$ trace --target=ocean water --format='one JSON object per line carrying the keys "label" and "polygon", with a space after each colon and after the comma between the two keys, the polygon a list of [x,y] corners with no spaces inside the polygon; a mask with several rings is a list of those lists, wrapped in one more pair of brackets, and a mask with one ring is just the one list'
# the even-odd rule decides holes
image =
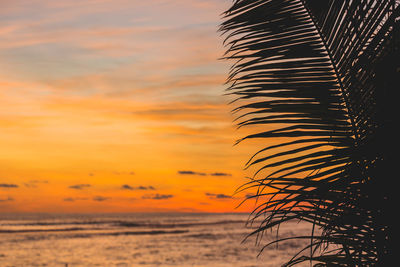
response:
{"label": "ocean water", "polygon": [[[257,257],[263,245],[276,237],[274,232],[270,235],[266,234],[257,246],[255,238],[250,238],[243,242],[244,238],[252,231],[252,226],[245,226],[249,215],[243,214],[181,214],[164,213],[160,214],[37,214],[22,215],[0,214],[0,266],[64,266],[72,267],[79,266],[152,266],[239,266],[247,267],[270,266],[279,266],[306,245],[305,241],[290,241],[267,249]],[[301,223],[290,223],[279,230],[279,237],[308,234],[310,230],[309,224]]]}

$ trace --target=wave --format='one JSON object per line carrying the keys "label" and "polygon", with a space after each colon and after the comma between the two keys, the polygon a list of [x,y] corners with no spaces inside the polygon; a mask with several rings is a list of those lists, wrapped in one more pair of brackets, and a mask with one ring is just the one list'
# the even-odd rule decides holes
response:
{"label": "wave", "polygon": [[67,236],[69,238],[88,238],[98,236],[119,236],[140,235],[153,235],[174,234],[181,234],[189,232],[188,230],[183,230],[163,231],[157,231],[151,230],[153,231],[124,231],[112,232],[92,233],[85,233],[75,234]]}
{"label": "wave", "polygon": [[[90,229],[86,228],[81,228],[73,227],[75,228],[71,228],[49,229],[23,229],[19,230],[9,229],[0,229],[0,234],[17,233],[30,233],[51,232],[73,232],[77,231],[104,230],[111,230],[108,228],[94,228]],[[94,233],[96,234],[90,233],[86,233],[83,235],[141,235],[148,234],[153,235],[153,234],[180,233],[185,233],[189,231],[187,230],[173,230],[169,231],[163,230],[150,230],[148,231],[126,231],[112,232]]]}
{"label": "wave", "polygon": [[[161,222],[163,223],[140,222],[131,221],[111,220],[110,221],[81,221],[59,222],[48,222],[10,223],[0,223],[0,226],[55,226],[78,225],[103,225],[119,227],[136,227],[159,228],[185,228],[199,226],[210,226],[228,224],[244,224],[247,222],[244,220],[226,220],[207,222],[199,222],[169,223]],[[13,231],[11,230],[0,230],[0,233],[7,231]],[[53,229],[56,231],[62,231],[57,229]],[[28,229],[23,231],[29,231]]]}
{"label": "wave", "polygon": [[158,230],[160,231],[154,230],[152,231],[128,231],[120,232],[104,233],[94,234],[97,235],[118,236],[121,235],[151,235],[170,234],[181,234],[190,232],[187,230],[180,230],[166,231]]}
{"label": "wave", "polygon": [[[152,235],[177,234],[181,234],[188,233],[188,230],[174,230],[170,231],[156,230],[150,231],[124,231],[110,232],[90,233],[86,232],[80,233],[75,233],[71,234],[70,232],[64,235],[57,235],[57,239],[83,238],[89,238],[101,236],[131,236]],[[10,240],[10,242],[14,242],[19,243],[23,241],[32,241],[47,240],[50,238],[54,238],[54,236],[45,235],[41,234],[42,235],[23,235],[22,238],[18,238]],[[37,231],[40,232],[42,231]]]}
{"label": "wave", "polygon": [[211,226],[227,224],[237,224],[241,223],[245,224],[246,222],[247,221],[239,220],[222,220],[224,221],[204,222],[198,222],[178,223],[148,223],[144,224],[127,222],[120,222],[116,225],[123,227],[142,227],[144,226],[154,228],[183,228],[199,226]]}
{"label": "wave", "polygon": [[71,221],[51,222],[33,222],[13,223],[0,223],[0,226],[53,226],[72,225],[94,225],[111,224],[120,222],[120,220],[113,220],[107,221],[109,220],[105,221]]}
{"label": "wave", "polygon": [[23,229],[19,230],[5,229],[0,229],[0,234],[3,233],[26,233],[45,232],[63,232],[76,231],[87,230],[87,228],[81,228],[73,227],[75,228],[71,228],[53,229]]}

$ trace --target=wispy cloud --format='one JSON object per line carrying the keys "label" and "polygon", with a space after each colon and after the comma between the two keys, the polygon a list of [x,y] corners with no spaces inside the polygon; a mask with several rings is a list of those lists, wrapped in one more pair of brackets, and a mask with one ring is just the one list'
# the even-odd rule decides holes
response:
{"label": "wispy cloud", "polygon": [[183,175],[197,175],[204,176],[208,175],[213,176],[232,176],[232,174],[223,172],[218,172],[208,173],[193,171],[189,170],[185,170],[183,171],[178,171],[178,174]]}
{"label": "wispy cloud", "polygon": [[29,183],[42,183],[47,184],[50,182],[47,180],[30,180]]}
{"label": "wispy cloud", "polygon": [[207,173],[192,171],[188,170],[184,170],[182,171],[178,171],[178,174],[183,175],[196,175],[205,176],[206,174]]}
{"label": "wispy cloud", "polygon": [[132,190],[134,190],[134,188],[129,185],[125,184],[121,186],[121,189]]}
{"label": "wispy cloud", "polygon": [[134,187],[127,184],[125,184],[121,186],[121,189],[130,190],[154,190],[156,189],[152,186],[138,186]]}
{"label": "wispy cloud", "polygon": [[135,172],[131,171],[127,172],[116,171],[112,172],[116,175],[135,175]]}
{"label": "wispy cloud", "polygon": [[4,184],[0,184],[0,188],[17,188],[20,187],[16,184],[10,184],[2,183]]}
{"label": "wispy cloud", "polygon": [[219,193],[220,194],[210,193],[207,192],[204,194],[210,198],[215,199],[230,199],[233,197],[225,194]]}
{"label": "wispy cloud", "polygon": [[69,202],[73,202],[79,200],[88,200],[88,198],[84,198],[76,197],[75,198],[71,197],[66,197],[68,198],[64,198],[63,201]]}
{"label": "wispy cloud", "polygon": [[89,184],[76,184],[78,185],[73,185],[69,186],[69,188],[74,189],[80,190],[82,189],[91,187],[91,185]]}
{"label": "wispy cloud", "polygon": [[97,196],[93,197],[94,202],[95,201],[99,201],[100,202],[105,201],[111,199],[110,197]]}
{"label": "wispy cloud", "polygon": [[49,183],[48,180],[31,180],[29,181],[25,183],[24,182],[25,187],[32,188],[37,188],[39,184],[47,184]]}
{"label": "wispy cloud", "polygon": [[146,195],[142,196],[142,199],[151,199],[158,200],[169,199],[174,197],[174,195],[170,194],[149,194],[151,195]]}
{"label": "wispy cloud", "polygon": [[210,173],[211,176],[232,176],[232,174],[228,173],[220,172],[216,172],[214,173]]}

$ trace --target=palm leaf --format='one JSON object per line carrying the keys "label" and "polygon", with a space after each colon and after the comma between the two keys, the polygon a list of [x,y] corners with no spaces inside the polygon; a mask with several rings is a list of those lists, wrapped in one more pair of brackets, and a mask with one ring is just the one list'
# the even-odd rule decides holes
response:
{"label": "palm leaf", "polygon": [[[228,94],[237,97],[234,101],[238,127],[251,127],[257,131],[237,141],[253,139],[284,138],[285,142],[266,145],[251,158],[245,167],[259,166],[250,181],[241,187],[239,191],[257,188],[256,194],[249,197],[262,199],[252,214],[254,220],[265,216],[258,229],[250,235],[261,235],[265,231],[291,220],[301,220],[309,222],[322,230],[321,236],[315,236],[314,231],[307,237],[310,241],[310,256],[298,253],[286,265],[292,265],[309,260],[324,265],[354,265],[361,266],[387,263],[393,249],[390,244],[392,227],[389,221],[391,211],[388,204],[393,200],[393,191],[382,190],[387,182],[383,170],[389,166],[393,157],[388,132],[394,130],[393,94],[399,75],[399,4],[395,1],[383,1],[367,0],[349,1],[331,0],[236,0],[224,14],[224,20],[220,29],[226,36],[225,44],[227,48],[225,58],[235,60],[228,77]],[[279,239],[275,242],[283,242],[287,239]]]}

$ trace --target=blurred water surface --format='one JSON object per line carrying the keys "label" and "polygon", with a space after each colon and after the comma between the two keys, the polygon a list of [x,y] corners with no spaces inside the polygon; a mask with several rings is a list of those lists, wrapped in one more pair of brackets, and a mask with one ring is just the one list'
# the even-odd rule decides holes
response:
{"label": "blurred water surface", "polygon": [[[246,235],[252,231],[251,227],[245,225],[249,215],[243,214],[176,214],[172,213],[148,214],[134,214],[26,214],[22,215],[10,214],[0,214],[0,266],[66,266],[71,267],[80,266],[230,266],[256,267],[261,266],[279,266],[286,260],[305,245],[304,241],[290,241],[282,244],[277,247],[271,247],[257,257],[263,244],[275,237],[275,233],[268,235],[260,245],[256,246],[254,238],[250,238],[246,242],[242,243]],[[301,223],[289,223],[279,231],[280,237],[295,235],[308,234],[310,230],[309,224]]]}

